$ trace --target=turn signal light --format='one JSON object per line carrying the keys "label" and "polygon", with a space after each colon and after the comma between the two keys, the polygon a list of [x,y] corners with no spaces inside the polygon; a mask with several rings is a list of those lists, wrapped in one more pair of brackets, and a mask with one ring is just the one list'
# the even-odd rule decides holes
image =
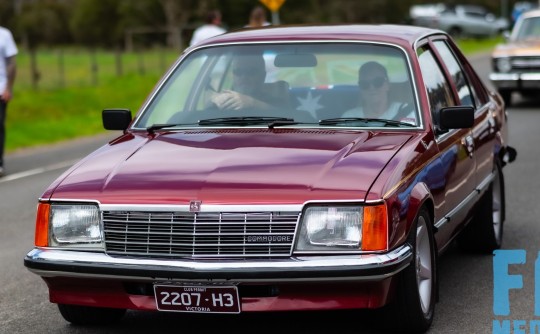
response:
{"label": "turn signal light", "polygon": [[386,205],[382,203],[382,205],[364,207],[364,217],[362,229],[362,250],[369,251],[378,251],[387,250],[388,244],[388,215]]}
{"label": "turn signal light", "polygon": [[35,247],[47,247],[48,245],[49,216],[50,210],[50,204],[46,203],[39,203],[37,210],[36,222],[35,235]]}

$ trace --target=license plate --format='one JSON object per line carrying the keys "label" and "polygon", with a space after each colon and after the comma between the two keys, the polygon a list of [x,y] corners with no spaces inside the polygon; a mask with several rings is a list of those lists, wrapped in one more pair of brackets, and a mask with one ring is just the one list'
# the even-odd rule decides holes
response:
{"label": "license plate", "polygon": [[183,312],[202,313],[240,313],[240,303],[237,286],[191,286],[169,285],[154,285],[154,289],[157,309],[161,311]]}

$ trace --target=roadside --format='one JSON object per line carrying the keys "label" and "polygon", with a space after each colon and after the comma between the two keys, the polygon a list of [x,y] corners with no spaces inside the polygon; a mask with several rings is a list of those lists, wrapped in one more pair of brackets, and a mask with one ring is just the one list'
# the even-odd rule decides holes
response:
{"label": "roadside", "polygon": [[93,151],[119,135],[121,134],[115,131],[93,136],[84,137],[36,147],[26,148],[22,148],[6,154],[4,158],[5,162],[6,176],[0,179],[0,181],[6,181],[18,178],[19,174],[28,175],[29,171],[48,170],[67,167],[71,165]]}

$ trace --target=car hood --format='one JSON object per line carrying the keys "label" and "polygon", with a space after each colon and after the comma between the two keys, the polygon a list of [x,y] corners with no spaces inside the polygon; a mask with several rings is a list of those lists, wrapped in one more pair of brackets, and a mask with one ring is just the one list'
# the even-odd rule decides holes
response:
{"label": "car hood", "polygon": [[512,42],[505,44],[498,45],[495,49],[493,53],[494,56],[536,56],[540,55],[540,39],[530,39],[528,40]]}
{"label": "car hood", "polygon": [[374,181],[399,149],[413,136],[403,132],[389,133],[323,130],[245,129],[246,130],[196,131],[171,132],[148,136],[127,134],[99,149],[78,163],[56,180],[41,198],[55,200],[96,200],[103,204],[186,204],[195,199],[210,204],[299,204],[312,200],[363,200]]}

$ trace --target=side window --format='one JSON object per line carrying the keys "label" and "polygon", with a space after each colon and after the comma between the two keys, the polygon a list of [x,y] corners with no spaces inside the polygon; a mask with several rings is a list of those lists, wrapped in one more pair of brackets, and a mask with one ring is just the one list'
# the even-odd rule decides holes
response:
{"label": "side window", "polygon": [[438,112],[441,108],[455,105],[452,95],[452,90],[436,60],[431,50],[426,45],[417,50],[418,59],[429,100],[432,117],[436,126],[438,123]]}
{"label": "side window", "polygon": [[439,40],[434,42],[435,47],[441,56],[451,76],[451,80],[452,80],[457,90],[461,105],[469,105],[475,107],[476,105],[469,85],[466,76],[457,60],[452,52],[448,46],[444,41]]}

